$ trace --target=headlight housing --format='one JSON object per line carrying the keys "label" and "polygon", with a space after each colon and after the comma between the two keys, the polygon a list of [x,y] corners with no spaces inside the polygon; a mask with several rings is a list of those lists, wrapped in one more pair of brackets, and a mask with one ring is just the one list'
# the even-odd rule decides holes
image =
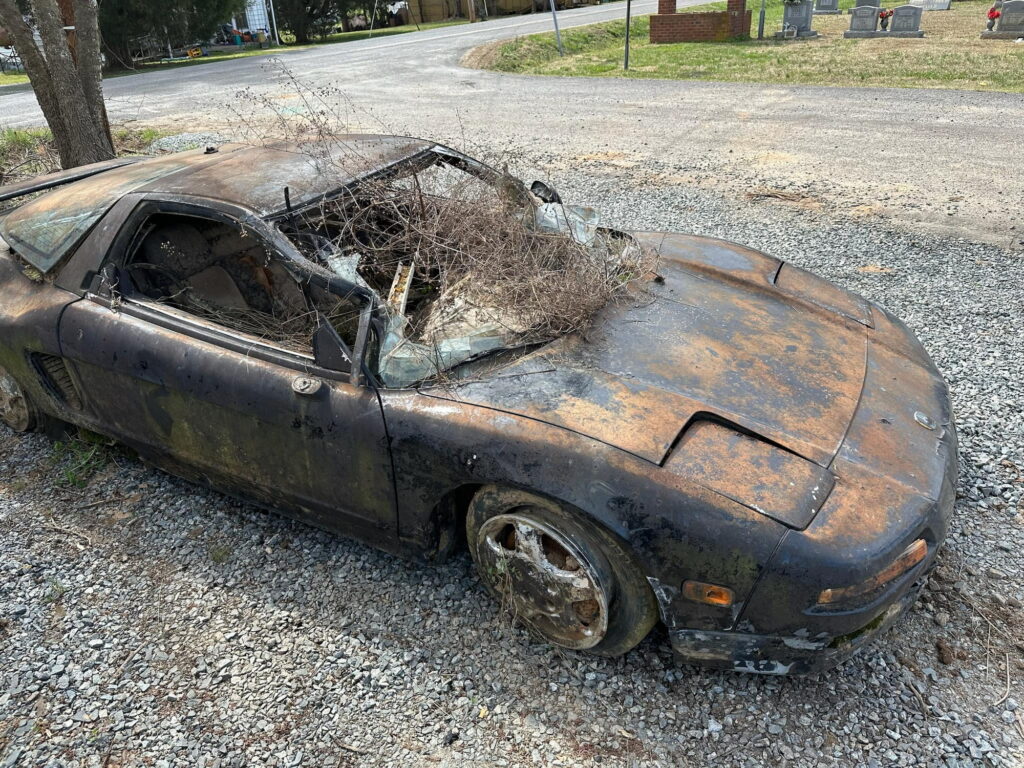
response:
{"label": "headlight housing", "polygon": [[867,580],[858,584],[846,587],[825,589],[819,593],[817,605],[833,605],[839,603],[848,603],[864,597],[878,590],[907,572],[924,560],[928,551],[928,546],[926,540],[922,538],[914,541],[886,568]]}

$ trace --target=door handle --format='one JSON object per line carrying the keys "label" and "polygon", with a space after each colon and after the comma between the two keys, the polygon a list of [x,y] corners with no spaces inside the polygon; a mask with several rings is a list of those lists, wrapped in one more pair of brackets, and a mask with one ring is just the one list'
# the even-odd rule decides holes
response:
{"label": "door handle", "polygon": [[322,380],[310,377],[298,377],[292,380],[292,389],[297,395],[310,396],[314,395],[322,388]]}

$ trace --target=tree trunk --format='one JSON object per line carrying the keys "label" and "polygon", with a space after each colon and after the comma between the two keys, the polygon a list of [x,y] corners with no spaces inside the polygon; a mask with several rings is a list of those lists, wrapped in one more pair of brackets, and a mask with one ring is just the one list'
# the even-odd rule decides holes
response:
{"label": "tree trunk", "polygon": [[102,60],[97,0],[75,0],[76,29],[79,42],[77,60],[79,74],[87,104],[94,121],[100,126],[110,145],[110,151],[113,153],[109,122],[103,95],[102,80],[103,58]]}
{"label": "tree trunk", "polygon": [[65,17],[54,0],[31,0],[35,30],[26,22],[14,0],[0,0],[0,22],[10,33],[23,62],[41,109],[53,135],[64,169],[113,158],[114,152],[103,102],[96,0],[74,0],[73,10],[76,18],[77,61],[72,52],[64,26]]}

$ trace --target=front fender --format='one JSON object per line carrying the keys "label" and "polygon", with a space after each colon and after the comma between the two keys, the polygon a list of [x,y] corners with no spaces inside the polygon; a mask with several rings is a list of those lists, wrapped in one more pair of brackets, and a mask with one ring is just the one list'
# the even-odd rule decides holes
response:
{"label": "front fender", "polygon": [[[438,533],[436,509],[440,500],[457,488],[491,483],[518,487],[550,497],[610,530],[631,546],[658,599],[664,621],[670,627],[730,629],[786,529],[777,522],[648,461],[566,429],[493,409],[406,390],[380,393],[395,466],[400,537],[411,551],[436,552]],[[733,607],[715,607],[687,601],[678,592],[686,578],[729,586],[737,597]]]}

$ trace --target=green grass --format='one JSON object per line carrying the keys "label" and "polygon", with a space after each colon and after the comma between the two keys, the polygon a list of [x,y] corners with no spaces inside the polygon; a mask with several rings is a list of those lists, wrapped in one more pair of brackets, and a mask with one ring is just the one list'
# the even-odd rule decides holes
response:
{"label": "green grass", "polygon": [[24,84],[29,82],[28,76],[22,72],[5,72],[0,74],[0,86]]}
{"label": "green grass", "polygon": [[67,591],[66,587],[56,578],[50,578],[48,582],[48,588],[41,599],[41,603],[45,605],[54,604],[59,602]]}
{"label": "green grass", "polygon": [[[0,129],[0,186],[14,183],[59,169],[59,160],[51,133],[47,128],[21,130],[17,129]],[[119,155],[143,154],[151,143],[165,134],[157,129],[116,127],[112,129],[115,152]]]}
{"label": "green grass", "polygon": [[[151,62],[138,64],[134,69],[117,70],[105,73],[105,78],[119,77],[136,74],[226,61],[236,59],[277,54],[288,51],[303,50],[310,46],[274,46],[265,49],[249,48],[239,51],[212,50],[206,56],[194,59],[183,59],[179,61]],[[5,73],[0,75],[0,86],[21,84],[30,82],[26,74],[20,73]]]}
{"label": "green grass", "polygon": [[31,177],[55,170],[60,166],[52,146],[52,135],[48,129],[0,129],[0,186],[15,183]]}
{"label": "green grass", "polygon": [[54,444],[51,450],[51,463],[57,473],[58,482],[62,485],[77,488],[84,488],[96,473],[105,467],[112,459],[112,453],[108,445],[79,438]]}
{"label": "green grass", "polygon": [[212,562],[219,565],[226,563],[231,557],[233,550],[229,545],[222,543],[214,543],[209,546],[208,551],[209,556]]}
{"label": "green grass", "polygon": [[[850,26],[848,15],[815,16],[813,27],[820,33],[818,39],[784,42],[751,40],[722,43],[688,43],[653,45],[649,41],[649,17],[638,17],[631,25],[631,59],[629,72],[622,72],[625,21],[610,22],[567,30],[562,34],[567,56],[559,58],[553,33],[534,35],[509,41],[482,55],[479,63],[486,68],[510,73],[579,76],[650,78],[815,85],[944,88],[1024,92],[1024,47],[1009,41],[981,40],[989,0],[955,0],[950,11],[924,12],[922,26],[927,36],[921,39],[879,39],[845,40],[841,33]],[[781,27],[782,0],[768,0],[765,31],[767,38]],[[724,10],[725,3],[714,3],[680,11]],[[758,3],[752,0],[747,4],[753,11],[752,31],[756,36]],[[843,0],[841,7],[852,7],[854,0]]]}
{"label": "green grass", "polygon": [[[108,73],[105,77],[117,77],[141,73],[181,68],[245,58],[272,55],[293,51],[305,50],[313,46],[337,44],[372,38],[384,37],[417,31],[415,24],[396,27],[385,27],[371,31],[363,30],[332,34],[303,45],[288,44],[266,48],[247,48],[238,51],[226,50],[211,50],[205,56],[193,59],[184,59],[177,61],[159,61],[140,64],[134,69],[116,71]],[[20,73],[1,73],[0,78],[0,86],[21,84],[29,82],[27,75]],[[464,18],[445,21],[419,24],[419,30],[426,30],[468,23]],[[286,33],[282,33],[282,39],[286,42],[293,39]]]}
{"label": "green grass", "polygon": [[289,51],[304,50],[310,46],[287,46],[283,45],[264,48],[246,48],[240,51],[224,50],[211,50],[205,56],[192,59],[185,59],[174,61],[162,61],[140,64],[136,69],[112,72],[107,77],[128,75],[146,72],[180,68],[259,56],[267,56]]}

